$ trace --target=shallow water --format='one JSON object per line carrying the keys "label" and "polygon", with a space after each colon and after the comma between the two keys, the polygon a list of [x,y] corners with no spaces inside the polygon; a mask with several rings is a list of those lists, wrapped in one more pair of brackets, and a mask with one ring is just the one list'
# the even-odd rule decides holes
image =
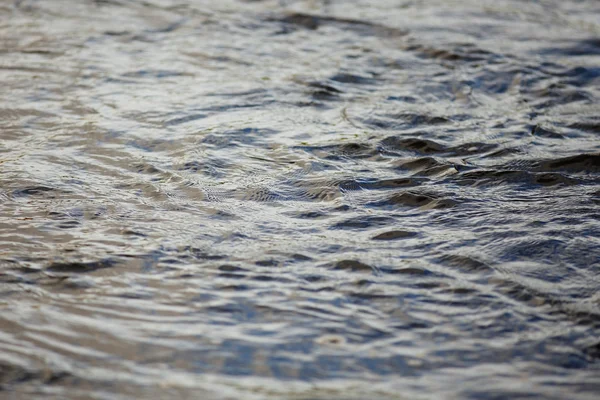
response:
{"label": "shallow water", "polygon": [[0,375],[0,397],[17,398],[394,399],[437,398],[505,398],[592,399],[600,389],[600,3],[594,0],[342,1],[61,0],[53,1],[0,1]]}

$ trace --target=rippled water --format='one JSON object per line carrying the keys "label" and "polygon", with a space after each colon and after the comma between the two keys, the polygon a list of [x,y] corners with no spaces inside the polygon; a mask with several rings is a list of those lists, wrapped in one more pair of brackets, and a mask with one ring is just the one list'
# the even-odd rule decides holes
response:
{"label": "rippled water", "polygon": [[63,0],[49,1],[0,1],[0,385],[6,398],[181,398],[236,399],[595,398],[600,388],[600,2],[595,0],[341,1]]}

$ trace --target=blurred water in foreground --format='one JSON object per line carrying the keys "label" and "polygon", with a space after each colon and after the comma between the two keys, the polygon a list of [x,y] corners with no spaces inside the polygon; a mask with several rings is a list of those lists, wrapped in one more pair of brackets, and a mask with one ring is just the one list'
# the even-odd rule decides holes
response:
{"label": "blurred water in foreground", "polygon": [[600,389],[600,3],[595,0],[298,1],[112,0],[0,1],[0,389],[0,397],[12,399],[59,398],[133,399],[138,398],[233,399],[336,399],[501,398],[594,399]]}

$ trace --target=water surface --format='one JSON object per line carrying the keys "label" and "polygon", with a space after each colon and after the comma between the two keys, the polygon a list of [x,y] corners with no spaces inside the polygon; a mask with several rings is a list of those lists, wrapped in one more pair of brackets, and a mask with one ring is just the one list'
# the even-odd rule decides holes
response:
{"label": "water surface", "polygon": [[351,399],[502,398],[593,399],[600,391],[600,4],[594,0],[340,1],[62,0],[0,1],[0,329],[0,397],[20,399],[49,398]]}

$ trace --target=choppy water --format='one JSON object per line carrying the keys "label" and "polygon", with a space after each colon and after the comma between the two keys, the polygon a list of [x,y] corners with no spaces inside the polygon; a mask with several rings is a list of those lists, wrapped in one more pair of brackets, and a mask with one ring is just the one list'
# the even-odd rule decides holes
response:
{"label": "choppy water", "polygon": [[2,398],[405,399],[426,398],[505,398],[592,399],[600,392],[600,4],[597,0],[342,1],[60,0],[52,1],[0,1],[0,381]]}

